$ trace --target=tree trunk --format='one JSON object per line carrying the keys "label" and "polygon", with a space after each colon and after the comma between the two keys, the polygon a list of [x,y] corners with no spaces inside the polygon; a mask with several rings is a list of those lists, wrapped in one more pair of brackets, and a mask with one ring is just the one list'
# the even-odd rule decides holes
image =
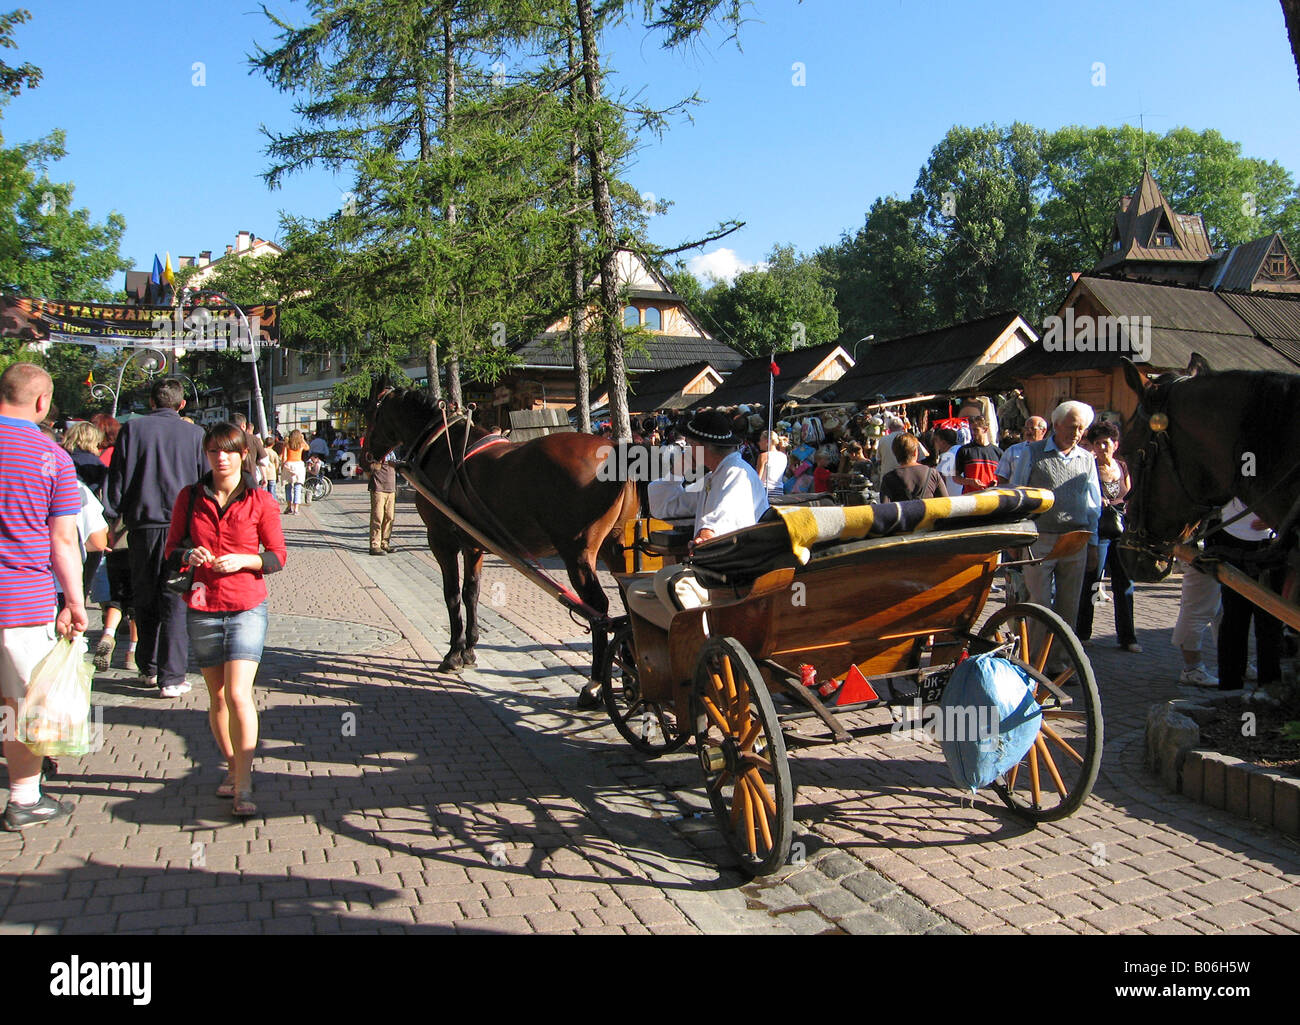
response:
{"label": "tree trunk", "polygon": [[431,339],[428,343],[426,358],[426,363],[428,375],[427,389],[431,398],[435,400],[441,399],[441,387],[439,377],[438,346],[436,339]]}
{"label": "tree trunk", "polygon": [[1297,68],[1298,83],[1300,80],[1300,0],[1280,0],[1289,36],[1291,49]]}
{"label": "tree trunk", "polygon": [[[586,309],[585,286],[581,256],[579,226],[575,215],[569,226],[571,303],[570,316],[570,337],[572,349],[579,431],[592,434],[589,367],[583,332],[583,321]],[[573,202],[576,207],[580,189],[580,150],[576,124],[570,142],[570,184]],[[571,25],[566,32],[566,38],[570,75],[576,70],[577,64]],[[580,107],[580,86],[575,76],[570,85],[570,108],[575,117]]]}
{"label": "tree trunk", "polygon": [[[417,85],[417,127],[420,143],[420,160],[427,160],[431,151],[431,144],[425,100],[424,85],[421,80]],[[439,377],[439,367],[438,346],[435,338],[430,338],[427,344],[426,363],[428,376],[426,388],[432,400],[441,400],[441,389]]]}
{"label": "tree trunk", "polygon": [[611,419],[615,439],[628,440],[631,436],[621,319],[618,315],[618,284],[616,277],[615,227],[602,130],[594,111],[601,99],[601,75],[596,44],[591,0],[576,0],[582,50],[585,97],[590,116],[585,148],[589,165],[599,250],[601,255],[601,300],[598,313],[606,349],[606,384],[609,390]]}
{"label": "tree trunk", "polygon": [[[443,19],[444,37],[443,68],[444,90],[444,142],[446,149],[451,147],[456,88],[451,13],[446,12]],[[459,410],[464,408],[459,369],[459,348],[454,345],[447,362],[448,372],[448,398]],[[445,207],[445,217],[449,229],[454,229],[456,222],[456,205],[450,200]],[[456,341],[463,343],[463,338]]]}

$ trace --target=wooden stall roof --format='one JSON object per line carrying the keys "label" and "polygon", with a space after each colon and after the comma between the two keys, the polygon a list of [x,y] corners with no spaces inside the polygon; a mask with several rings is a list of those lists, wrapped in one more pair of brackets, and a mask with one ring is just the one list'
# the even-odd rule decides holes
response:
{"label": "wooden stall roof", "polygon": [[685,409],[701,397],[699,393],[685,393],[685,389],[696,383],[701,376],[711,376],[720,382],[721,376],[708,361],[699,361],[639,377],[629,385],[628,406],[631,412],[646,413],[661,409]]}
{"label": "wooden stall roof", "polygon": [[[1121,209],[1116,215],[1112,238],[1120,244],[1100,260],[1096,269],[1100,270],[1130,261],[1183,262],[1199,263],[1211,259],[1213,255],[1202,218],[1198,215],[1176,214],[1159,189],[1149,171],[1145,171],[1136,192],[1121,203]],[[1172,236],[1173,245],[1165,246],[1154,244],[1157,234],[1166,232]]]}
{"label": "wooden stall roof", "polygon": [[[1094,300],[1102,315],[1151,317],[1151,370],[1173,370],[1185,368],[1194,352],[1203,356],[1214,370],[1270,370],[1295,373],[1300,369],[1300,297],[1274,293],[1228,293],[1172,283],[1142,282],[1084,275],[1075,284],[1058,314],[1082,300]],[[1040,342],[985,375],[981,385],[988,390],[1005,390],[1028,378],[1118,367],[1125,352],[1046,351]]]}
{"label": "wooden stall roof", "polygon": [[[695,402],[694,406],[722,407],[743,404],[766,404],[769,397],[769,370],[771,359],[767,353],[747,360],[732,370],[718,389]],[[776,360],[780,373],[775,382],[775,393],[778,400],[784,399],[794,391],[840,347],[838,343],[833,342],[776,353]],[[845,358],[851,360],[845,352]]]}
{"label": "wooden stall roof", "polygon": [[978,319],[923,333],[894,339],[873,345],[854,368],[819,392],[814,401],[868,402],[882,394],[885,399],[976,391],[989,365],[982,359],[991,347],[1020,321],[1032,340],[1033,332],[1016,311],[1006,310]]}

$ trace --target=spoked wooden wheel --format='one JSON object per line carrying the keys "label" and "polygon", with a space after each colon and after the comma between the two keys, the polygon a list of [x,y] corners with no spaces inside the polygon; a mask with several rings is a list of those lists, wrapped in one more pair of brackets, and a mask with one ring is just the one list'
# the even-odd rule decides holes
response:
{"label": "spoked wooden wheel", "polygon": [[608,644],[599,671],[602,699],[609,715],[618,732],[638,751],[652,757],[678,750],[688,739],[689,733],[684,724],[678,722],[674,705],[649,700],[642,696],[634,646],[633,630],[629,623],[616,630]]}
{"label": "spoked wooden wheel", "polygon": [[741,645],[732,637],[712,638],[704,647],[697,664],[693,694],[696,743],[710,801],[727,840],[740,857],[742,867],[753,876],[771,873],[786,862],[793,834],[793,791],[785,745],[775,710],[757,665]]}
{"label": "spoked wooden wheel", "polygon": [[1099,771],[1103,739],[1103,729],[1099,694],[1091,665],[1075,634],[1055,612],[1038,604],[1022,603],[1002,611],[985,623],[980,636],[1008,646],[1004,656],[1024,669],[1037,681],[1036,698],[1043,710],[1040,732],[1024,758],[992,785],[1004,802],[1018,813],[1037,822],[1065,818],[1078,809],[1090,793]]}

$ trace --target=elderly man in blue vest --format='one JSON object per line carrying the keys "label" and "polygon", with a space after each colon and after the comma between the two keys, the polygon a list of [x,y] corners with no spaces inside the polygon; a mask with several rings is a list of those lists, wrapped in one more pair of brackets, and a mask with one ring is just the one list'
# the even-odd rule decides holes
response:
{"label": "elderly man in blue vest", "polygon": [[1094,419],[1094,409],[1080,401],[1065,401],[1051,415],[1051,432],[1045,439],[1030,443],[1027,455],[1015,465],[1010,483],[1012,487],[1029,486],[1053,490],[1055,500],[1052,509],[1037,520],[1039,538],[1030,550],[1036,559],[1049,553],[1063,533],[1087,529],[1093,536],[1088,548],[1072,556],[1025,567],[1025,578],[1031,601],[1052,608],[1073,629],[1076,624],[1083,577],[1088,563],[1097,559],[1097,528],[1101,507],[1100,486],[1094,456],[1079,444]]}

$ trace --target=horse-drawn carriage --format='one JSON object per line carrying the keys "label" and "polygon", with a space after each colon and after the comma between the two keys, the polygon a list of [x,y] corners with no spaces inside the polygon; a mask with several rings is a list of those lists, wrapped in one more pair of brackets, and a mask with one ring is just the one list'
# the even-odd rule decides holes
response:
{"label": "horse-drawn carriage", "polygon": [[[591,555],[620,517],[611,515],[600,539],[565,557],[577,595],[555,582],[531,559],[539,549],[518,536],[548,520],[540,512],[595,491],[601,477],[595,466],[514,512],[531,520],[511,528],[504,507],[483,508],[494,480],[524,474],[527,449],[552,468],[531,478],[541,490],[561,466],[572,478],[581,459],[609,459],[610,449],[574,433],[496,449],[500,459],[516,459],[491,471],[488,459],[470,462],[492,440],[461,417],[410,427],[411,416],[431,412],[415,398],[401,397],[383,413],[384,391],[374,400],[370,436],[378,449],[403,440],[408,452],[400,467],[437,518],[425,517],[436,552],[449,536],[464,548],[467,572],[492,550],[591,623],[600,693],[618,731],[643,754],[664,754],[694,740],[710,803],[747,872],[768,873],[785,863],[792,840],[794,795],[782,723],[812,719],[823,726],[822,743],[897,730],[897,718],[862,726],[859,715],[882,707],[934,708],[955,666],[969,655],[996,653],[1016,666],[1040,713],[1029,749],[991,784],[1005,803],[1028,820],[1052,820],[1072,814],[1086,798],[1097,776],[1102,746],[1100,702],[1090,663],[1069,626],[1047,608],[1011,602],[981,625],[981,617],[1007,552],[1027,548],[1038,536],[1030,517],[1051,507],[1051,492],[1015,488],[947,499],[855,507],[775,509],[758,524],[699,546],[681,563],[649,572],[617,574],[628,613],[611,621],[586,580]],[[453,629],[453,654],[469,663],[476,629],[462,626],[454,554],[439,556]],[[671,538],[643,537],[638,546],[646,556],[684,555]],[[594,520],[625,507],[617,489],[588,510]],[[571,525],[553,531],[552,548],[561,551]],[[707,592],[708,602],[691,606],[680,595]],[[685,573],[694,576],[694,587],[678,587]],[[1074,550],[1087,536],[1067,536]],[[468,505],[482,510],[472,523]]]}

